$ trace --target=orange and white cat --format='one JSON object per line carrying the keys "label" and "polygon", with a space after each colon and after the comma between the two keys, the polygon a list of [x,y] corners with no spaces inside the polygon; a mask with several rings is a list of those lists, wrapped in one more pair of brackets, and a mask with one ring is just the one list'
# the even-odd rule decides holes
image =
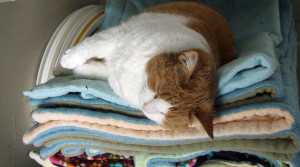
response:
{"label": "orange and white cat", "polygon": [[[60,62],[63,68],[73,69],[73,74],[82,77],[104,79],[108,79],[110,85],[116,94],[126,101],[135,106],[141,108],[144,114],[150,119],[162,125],[167,128],[176,129],[181,129],[201,123],[204,128],[210,137],[213,138],[213,118],[215,113],[214,104],[214,99],[216,94],[217,80],[217,69],[222,65],[236,58],[237,53],[233,36],[225,19],[218,13],[206,6],[201,4],[188,2],[174,2],[161,5],[148,9],[142,13],[132,17],[127,21],[119,25],[100,32],[92,36],[87,38],[73,48],[67,50]],[[106,63],[87,60],[94,58],[105,60]]]}

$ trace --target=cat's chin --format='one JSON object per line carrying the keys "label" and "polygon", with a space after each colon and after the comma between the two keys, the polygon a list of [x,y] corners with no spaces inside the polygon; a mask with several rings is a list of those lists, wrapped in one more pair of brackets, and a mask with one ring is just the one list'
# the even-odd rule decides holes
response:
{"label": "cat's chin", "polygon": [[144,103],[143,107],[143,111],[146,116],[150,119],[162,125],[165,120],[165,115],[169,112],[169,108],[173,107],[172,106],[171,104],[164,100],[160,99],[153,99],[149,101],[145,103]]}
{"label": "cat's chin", "polygon": [[162,99],[156,98],[154,98],[155,94],[155,93],[146,86],[145,86],[141,92],[139,94],[139,103],[140,107],[145,115],[145,116],[159,124],[163,124],[163,123],[165,120],[165,115],[169,112],[169,108],[173,107],[172,106],[170,103]]}

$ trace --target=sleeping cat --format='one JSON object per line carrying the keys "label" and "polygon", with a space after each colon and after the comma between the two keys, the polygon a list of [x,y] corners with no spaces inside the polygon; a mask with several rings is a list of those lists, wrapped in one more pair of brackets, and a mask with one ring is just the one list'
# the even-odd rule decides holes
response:
{"label": "sleeping cat", "polygon": [[[147,117],[152,120],[167,128],[174,129],[182,129],[190,126],[203,127],[211,138],[213,138],[213,118],[215,113],[214,104],[214,99],[216,94],[217,80],[217,69],[222,65],[236,58],[237,53],[234,40],[232,34],[226,21],[221,15],[208,7],[201,4],[189,2],[174,2],[161,5],[148,9],[142,13],[132,17],[127,21],[119,25],[100,32],[92,36],[87,38],[73,48],[67,50],[60,60],[62,67],[73,70],[74,75],[88,78],[107,79],[114,92],[130,104],[140,108]],[[102,62],[94,61],[95,58],[103,60]]]}

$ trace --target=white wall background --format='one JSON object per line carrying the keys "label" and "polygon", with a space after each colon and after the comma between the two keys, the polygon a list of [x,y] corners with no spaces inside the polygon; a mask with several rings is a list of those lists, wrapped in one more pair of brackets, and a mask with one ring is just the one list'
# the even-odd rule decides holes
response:
{"label": "white wall background", "polygon": [[24,133],[32,125],[29,113],[33,110],[27,103],[21,91],[29,89],[34,85],[37,72],[42,54],[50,38],[57,27],[65,17],[77,9],[90,4],[99,4],[99,0],[16,0],[18,1],[0,3],[0,154],[0,166],[7,167],[12,166],[21,167],[38,166],[34,161],[28,158],[27,154],[31,146],[25,146],[21,140]]}

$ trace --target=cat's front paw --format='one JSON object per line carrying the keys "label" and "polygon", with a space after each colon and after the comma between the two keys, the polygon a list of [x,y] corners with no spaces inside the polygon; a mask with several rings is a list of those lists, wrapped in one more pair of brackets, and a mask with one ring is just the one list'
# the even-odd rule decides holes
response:
{"label": "cat's front paw", "polygon": [[85,63],[87,61],[81,53],[74,49],[69,49],[67,50],[66,50],[65,54],[61,57],[60,62],[61,66],[64,68],[71,69],[73,69],[79,65],[81,65]]}

